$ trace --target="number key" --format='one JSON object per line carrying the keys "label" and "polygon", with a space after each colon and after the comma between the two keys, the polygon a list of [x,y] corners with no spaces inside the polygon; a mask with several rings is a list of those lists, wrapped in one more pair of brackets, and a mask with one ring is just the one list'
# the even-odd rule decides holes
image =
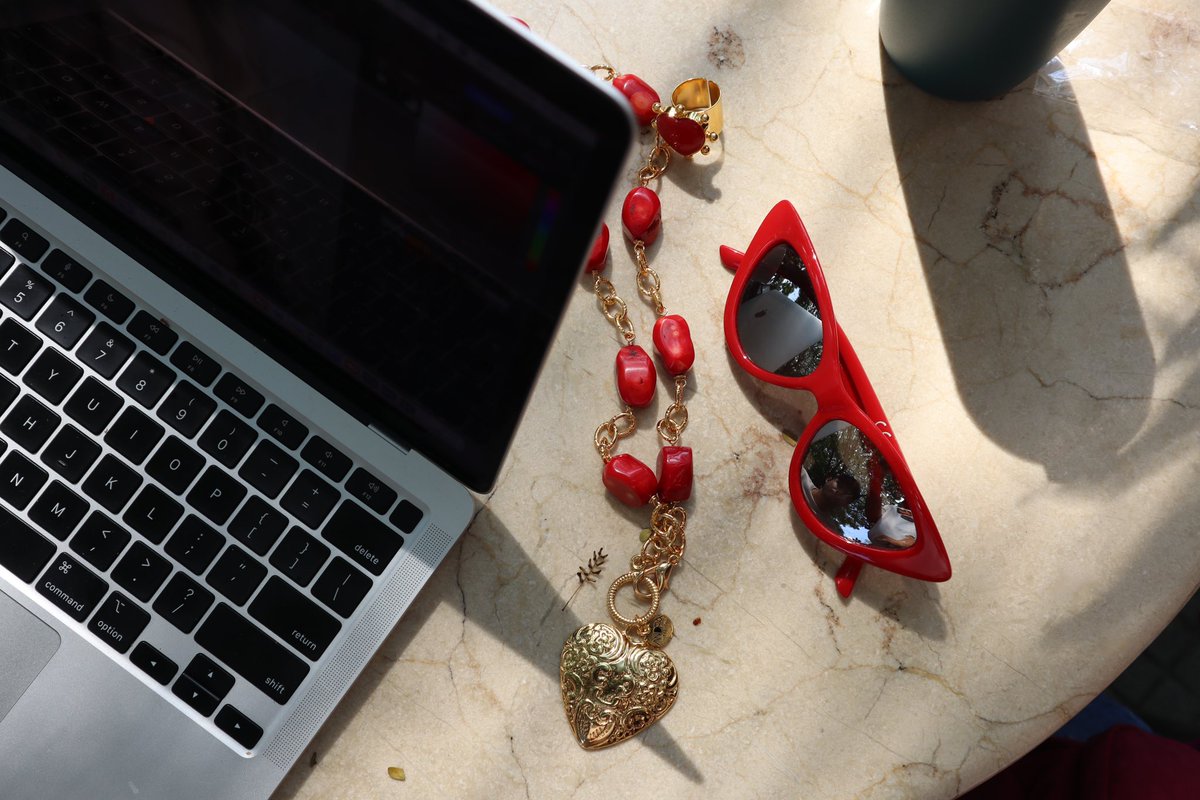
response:
{"label": "number key", "polygon": [[216,401],[209,397],[193,384],[185,380],[181,380],[157,409],[157,416],[186,437],[193,438],[216,409]]}
{"label": "number key", "polygon": [[226,410],[221,410],[198,441],[201,448],[227,467],[232,467],[239,462],[257,438],[253,429]]}
{"label": "number key", "polygon": [[100,323],[83,342],[76,352],[76,358],[84,364],[106,378],[112,378],[133,353],[134,347],[131,341],[117,332],[109,323]]}
{"label": "number key", "polygon": [[148,409],[154,406],[175,380],[175,372],[147,352],[139,352],[117,381],[117,387]]}
{"label": "number key", "polygon": [[53,284],[41,277],[26,265],[22,264],[17,267],[0,286],[0,302],[23,319],[30,320],[49,299],[54,290]]}
{"label": "number key", "polygon": [[36,328],[65,350],[71,350],[95,320],[95,315],[70,296],[59,293],[36,323]]}

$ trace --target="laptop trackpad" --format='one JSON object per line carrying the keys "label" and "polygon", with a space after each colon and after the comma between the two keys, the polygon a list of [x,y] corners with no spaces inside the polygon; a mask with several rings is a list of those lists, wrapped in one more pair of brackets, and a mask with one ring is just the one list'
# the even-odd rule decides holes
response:
{"label": "laptop trackpad", "polygon": [[0,590],[0,721],[4,718],[57,650],[61,641],[59,633]]}

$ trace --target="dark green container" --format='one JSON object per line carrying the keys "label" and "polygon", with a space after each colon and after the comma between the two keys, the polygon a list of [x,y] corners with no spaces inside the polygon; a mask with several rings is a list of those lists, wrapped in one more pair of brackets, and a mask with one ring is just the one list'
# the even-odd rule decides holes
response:
{"label": "dark green container", "polygon": [[1107,4],[1108,0],[883,0],[880,13],[880,35],[884,48],[901,73],[918,86],[931,93],[952,99],[969,100],[989,99],[1002,94],[1025,80],[1075,38]]}

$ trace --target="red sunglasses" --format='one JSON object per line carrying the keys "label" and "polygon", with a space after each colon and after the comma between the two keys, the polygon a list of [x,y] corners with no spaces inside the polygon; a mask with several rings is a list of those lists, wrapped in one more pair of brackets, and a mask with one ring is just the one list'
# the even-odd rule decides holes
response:
{"label": "red sunglasses", "polygon": [[754,377],[782,387],[811,391],[817,401],[817,411],[800,436],[789,468],[789,486],[794,508],[810,532],[847,555],[835,578],[839,593],[848,598],[864,563],[926,581],[947,581],[951,575],[950,562],[934,522],[922,498],[877,397],[851,345],[835,318],[828,289],[809,235],[792,204],[783,200],[769,212],[744,254],[723,245],[720,250],[721,262],[735,272],[724,314],[726,341],[737,363]]}

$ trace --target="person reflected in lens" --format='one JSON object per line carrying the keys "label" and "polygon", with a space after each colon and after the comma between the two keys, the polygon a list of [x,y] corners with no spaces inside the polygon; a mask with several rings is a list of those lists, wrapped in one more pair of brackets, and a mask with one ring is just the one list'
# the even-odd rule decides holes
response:
{"label": "person reflected in lens", "polygon": [[903,497],[899,497],[895,503],[884,503],[884,468],[880,465],[877,453],[872,449],[868,467],[871,475],[867,499],[866,516],[871,525],[868,535],[869,541],[876,546],[892,549],[905,549],[915,544],[917,539],[912,511],[908,508]]}

